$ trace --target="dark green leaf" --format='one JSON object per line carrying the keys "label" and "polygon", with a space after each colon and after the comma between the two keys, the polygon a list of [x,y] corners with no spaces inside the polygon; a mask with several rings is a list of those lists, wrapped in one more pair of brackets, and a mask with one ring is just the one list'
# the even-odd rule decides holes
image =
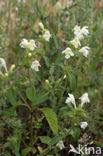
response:
{"label": "dark green leaf", "polygon": [[35,99],[35,103],[34,101],[33,105],[38,105],[44,102],[48,99],[48,95],[44,93],[40,93]]}
{"label": "dark green leaf", "polygon": [[103,143],[102,143],[98,141],[93,141],[94,143],[95,144],[100,147],[103,147]]}
{"label": "dark green leaf", "polygon": [[75,89],[76,87],[76,78],[74,74],[69,74],[70,89],[71,91]]}
{"label": "dark green leaf", "polygon": [[51,146],[57,143],[61,140],[61,137],[59,136],[55,136],[55,138],[54,136],[49,144],[49,146]]}
{"label": "dark green leaf", "polygon": [[41,141],[41,142],[45,144],[49,144],[51,140],[51,138],[47,136],[41,136],[39,137]]}
{"label": "dark green leaf", "polygon": [[35,88],[27,88],[26,91],[26,95],[29,100],[33,102],[34,102],[35,98],[35,94],[36,94]]}
{"label": "dark green leaf", "polygon": [[33,149],[30,147],[28,147],[22,150],[22,155],[25,156]]}
{"label": "dark green leaf", "polygon": [[42,110],[45,115],[46,118],[48,122],[50,127],[54,134],[56,134],[58,131],[58,122],[56,113],[51,109],[49,108],[43,108]]}
{"label": "dark green leaf", "polygon": [[80,128],[76,127],[73,131],[73,135],[72,135],[74,139],[74,141],[77,141],[80,136]]}
{"label": "dark green leaf", "polygon": [[49,67],[50,63],[48,57],[44,56],[43,56],[46,66]]}
{"label": "dark green leaf", "polygon": [[60,66],[63,65],[64,59],[65,58],[64,55],[60,55],[60,57],[59,55],[55,61],[55,64]]}
{"label": "dark green leaf", "polygon": [[17,104],[16,103],[16,97],[15,93],[13,89],[9,89],[8,91],[7,89],[7,95],[9,102],[13,105]]}

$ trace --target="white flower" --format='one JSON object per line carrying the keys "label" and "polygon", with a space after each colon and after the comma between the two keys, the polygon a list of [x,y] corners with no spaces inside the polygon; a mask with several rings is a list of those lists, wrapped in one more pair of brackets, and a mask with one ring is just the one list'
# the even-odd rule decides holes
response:
{"label": "white flower", "polygon": [[84,93],[79,99],[81,100],[81,106],[82,108],[85,103],[90,103],[90,100],[88,96],[88,93]]}
{"label": "white flower", "polygon": [[27,48],[29,43],[27,39],[22,39],[22,40],[20,44],[21,48]]}
{"label": "white flower", "polygon": [[74,54],[71,49],[72,48],[67,47],[69,48],[66,48],[63,52],[62,50],[62,54],[65,54],[65,58],[67,59],[71,57],[69,56],[74,56]]}
{"label": "white flower", "polygon": [[32,39],[31,39],[28,44],[28,48],[33,51],[36,47],[35,41]]}
{"label": "white flower", "polygon": [[75,35],[77,35],[80,31],[80,29],[81,31],[80,26],[76,25],[73,30]]}
{"label": "white flower", "polygon": [[21,48],[27,48],[31,50],[32,52],[36,47],[36,45],[34,40],[32,38],[29,42],[27,39],[22,39],[21,43],[20,44]]}
{"label": "white flower", "polygon": [[84,129],[88,126],[88,123],[86,122],[81,122],[80,126],[83,130]]}
{"label": "white flower", "polygon": [[33,69],[36,71],[39,71],[39,67],[41,67],[40,63],[36,60],[32,62],[31,67]]}
{"label": "white flower", "polygon": [[84,47],[79,50],[79,52],[82,52],[83,54],[83,56],[87,57],[89,53],[89,49],[91,49],[87,46]]}
{"label": "white flower", "polygon": [[89,34],[88,27],[89,26],[85,26],[81,29],[81,33],[86,36]]}
{"label": "white flower", "polygon": [[60,150],[64,149],[65,147],[63,141],[59,141],[56,145],[57,146],[61,149]]}
{"label": "white flower", "polygon": [[4,67],[5,71],[7,72],[7,68],[5,60],[2,58],[0,58],[0,67]]}
{"label": "white flower", "polygon": [[71,102],[74,106],[75,110],[76,109],[76,105],[74,95],[69,93],[68,92],[69,98],[68,96],[65,102],[66,103],[70,103]]}
{"label": "white flower", "polygon": [[76,48],[78,48],[78,46],[82,46],[81,45],[79,40],[75,38],[74,40],[70,41],[72,45]]}
{"label": "white flower", "polygon": [[81,29],[80,30],[80,26],[76,25],[73,30],[74,30],[75,38],[75,40],[79,40],[79,41],[85,37],[83,36],[87,36],[89,34],[88,27],[89,26],[85,26]]}
{"label": "white flower", "polygon": [[46,33],[43,34],[43,38],[47,41],[49,42],[49,41],[51,37],[51,35],[49,31],[48,30],[44,32]]}
{"label": "white flower", "polygon": [[80,41],[80,40],[84,39],[84,37],[81,31],[75,36],[75,39]]}

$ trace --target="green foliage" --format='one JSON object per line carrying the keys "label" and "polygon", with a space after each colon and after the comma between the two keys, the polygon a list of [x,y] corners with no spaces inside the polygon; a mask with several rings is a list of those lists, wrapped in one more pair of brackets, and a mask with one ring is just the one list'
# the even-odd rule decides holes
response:
{"label": "green foliage", "polygon": [[73,91],[76,87],[76,78],[74,74],[69,74],[70,87],[70,90]]}
{"label": "green foliage", "polygon": [[13,149],[14,149],[14,152],[15,156],[20,156],[20,151],[19,153],[20,148],[21,134],[17,134],[19,133],[21,133],[16,131],[15,132],[14,136],[10,137],[8,137],[7,142],[5,145],[6,148],[10,147],[8,148]]}
{"label": "green foliage", "polygon": [[74,129],[71,133],[71,134],[73,137],[74,141],[77,141],[79,139],[80,135],[80,127],[79,129],[78,127]]}
{"label": "green foliage", "polygon": [[28,147],[22,150],[22,155],[25,156],[33,149],[30,147]]}
{"label": "green foliage", "polygon": [[48,99],[48,95],[44,93],[40,93],[35,99],[35,103],[34,101],[33,105],[36,106],[44,102]]}
{"label": "green foliage", "polygon": [[[81,138],[85,133],[91,136],[91,140],[87,141],[89,142],[93,140],[96,146],[103,147],[102,139],[103,137],[103,92],[103,61],[102,57],[103,53],[103,8],[99,5],[103,5],[101,3],[97,4],[95,0],[72,0],[71,2],[66,0],[49,0],[49,4],[47,0],[33,0],[29,1],[21,0],[0,0],[0,58],[4,58],[4,64],[0,59],[0,156],[25,156],[34,155],[41,156],[66,155],[63,153],[68,153],[70,144],[77,144]],[[84,35],[84,39],[81,40],[81,45],[77,49],[69,42],[75,38],[73,27],[78,24],[81,28],[88,25],[89,35]],[[90,102],[84,103],[82,108],[80,97],[85,93],[88,93]],[[74,55],[67,59],[65,54],[61,53],[69,46],[74,54]],[[82,52],[79,52],[80,48],[85,46],[90,47],[89,53],[87,57],[84,57]],[[75,104],[72,100],[66,104],[66,101],[68,94],[69,93],[75,96]],[[61,150],[55,145],[62,140],[65,146],[66,147]],[[87,121],[88,125],[85,129],[81,129],[81,122]],[[44,37],[46,31],[49,31],[51,35],[48,41]],[[23,39],[27,39],[28,43],[22,43]],[[31,40],[34,41],[36,46],[33,47],[34,43],[29,44]],[[37,61],[41,64],[33,64],[34,61]],[[15,66],[12,70],[11,68],[14,63]],[[40,22],[44,24],[40,27]],[[85,145],[85,140],[82,144]]]}
{"label": "green foliage", "polygon": [[7,91],[7,95],[9,102],[13,105],[17,104],[16,103],[16,95],[13,89],[8,89]]}
{"label": "green foliage", "polygon": [[40,138],[41,142],[45,144],[49,144],[51,140],[51,138],[47,136],[40,136]]}
{"label": "green foliage", "polygon": [[48,108],[43,108],[42,110],[45,115],[46,118],[48,122],[50,127],[54,134],[57,134],[58,132],[58,122],[56,114],[52,109]]}
{"label": "green foliage", "polygon": [[35,88],[27,88],[26,91],[26,95],[29,100],[33,102],[34,102],[36,94]]}

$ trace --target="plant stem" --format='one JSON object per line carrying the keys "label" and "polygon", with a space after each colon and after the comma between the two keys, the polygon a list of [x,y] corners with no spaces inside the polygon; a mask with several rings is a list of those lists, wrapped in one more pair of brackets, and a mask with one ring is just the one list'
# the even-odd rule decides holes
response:
{"label": "plant stem", "polygon": [[[31,113],[30,124],[30,144],[32,148],[33,146],[34,139],[33,128],[33,124],[34,120],[33,111],[31,109]],[[30,82],[30,86],[33,87],[34,85],[32,82],[31,76],[30,73],[30,69],[28,69],[28,77]],[[32,109],[32,105],[31,103],[31,107]]]}
{"label": "plant stem", "polygon": [[63,96],[66,89],[67,83],[67,78],[64,85],[64,88],[61,94],[61,97],[59,101],[58,106],[62,103]]}
{"label": "plant stem", "polygon": [[33,112],[31,112],[31,119],[30,132],[30,136],[31,134],[30,139],[30,144],[32,148],[33,146]]}

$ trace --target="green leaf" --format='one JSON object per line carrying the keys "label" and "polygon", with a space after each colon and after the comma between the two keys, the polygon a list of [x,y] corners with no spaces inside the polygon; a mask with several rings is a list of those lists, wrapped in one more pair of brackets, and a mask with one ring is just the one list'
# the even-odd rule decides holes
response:
{"label": "green leaf", "polygon": [[98,141],[93,141],[93,143],[100,147],[103,147],[103,143],[102,143]]}
{"label": "green leaf", "polygon": [[52,37],[53,37],[56,49],[58,49],[58,43],[57,38],[54,32],[52,32]]}
{"label": "green leaf", "polygon": [[24,66],[28,64],[28,58],[23,58],[22,62],[19,64]]}
{"label": "green leaf", "polygon": [[76,78],[74,74],[69,74],[70,89],[71,91],[75,89],[76,87],[77,81],[76,83]]}
{"label": "green leaf", "polygon": [[35,103],[34,101],[33,105],[38,105],[44,102],[48,99],[48,95],[44,93],[40,93],[35,99]]}
{"label": "green leaf", "polygon": [[5,156],[11,156],[11,153],[8,151],[6,151],[4,155]]}
{"label": "green leaf", "polygon": [[10,110],[11,110],[15,111],[12,109],[16,109],[17,107],[22,105],[22,101],[20,100],[18,100],[15,105],[10,108]]}
{"label": "green leaf", "polygon": [[37,53],[43,56],[45,55],[45,51],[44,50],[40,48],[36,48],[35,51]]}
{"label": "green leaf", "polygon": [[60,55],[60,57],[59,55],[55,61],[55,64],[59,66],[63,65],[64,60],[65,56],[64,55]]}
{"label": "green leaf", "polygon": [[69,117],[67,116],[72,117],[73,116],[73,112],[71,111],[67,112],[64,112],[66,113],[62,116],[67,117]]}
{"label": "green leaf", "polygon": [[44,56],[43,56],[46,66],[49,67],[50,63],[48,57]]}
{"label": "green leaf", "polygon": [[49,146],[52,146],[61,140],[62,140],[61,137],[62,136],[55,136],[55,138],[54,136],[49,144]]}
{"label": "green leaf", "polygon": [[33,102],[34,102],[35,98],[35,94],[36,94],[35,88],[27,88],[26,91],[26,95],[29,100]]}
{"label": "green leaf", "polygon": [[41,142],[45,144],[49,144],[51,140],[51,138],[47,136],[41,136],[39,137],[41,141]]}
{"label": "green leaf", "polygon": [[13,89],[8,89],[7,91],[7,95],[9,102],[13,105],[17,104],[16,103],[16,95]]}
{"label": "green leaf", "polygon": [[41,78],[40,73],[35,71],[34,69],[33,72],[35,76],[38,80],[39,81],[41,81]]}
{"label": "green leaf", "polygon": [[97,55],[96,53],[94,60],[93,58],[92,71],[95,71],[97,67],[99,61],[101,50],[102,52],[102,48],[101,47],[98,51]]}
{"label": "green leaf", "polygon": [[11,115],[15,116],[16,115],[16,111],[15,111],[12,109],[7,109],[2,112],[6,115]]}
{"label": "green leaf", "polygon": [[22,150],[22,155],[25,156],[33,149],[30,147],[28,147]]}
{"label": "green leaf", "polygon": [[80,128],[76,127],[75,128],[73,131],[72,135],[74,139],[74,141],[77,141],[80,136]]}
{"label": "green leaf", "polygon": [[42,110],[45,115],[46,118],[48,122],[50,127],[54,134],[56,134],[58,131],[58,122],[56,113],[51,109],[49,108],[43,108]]}

